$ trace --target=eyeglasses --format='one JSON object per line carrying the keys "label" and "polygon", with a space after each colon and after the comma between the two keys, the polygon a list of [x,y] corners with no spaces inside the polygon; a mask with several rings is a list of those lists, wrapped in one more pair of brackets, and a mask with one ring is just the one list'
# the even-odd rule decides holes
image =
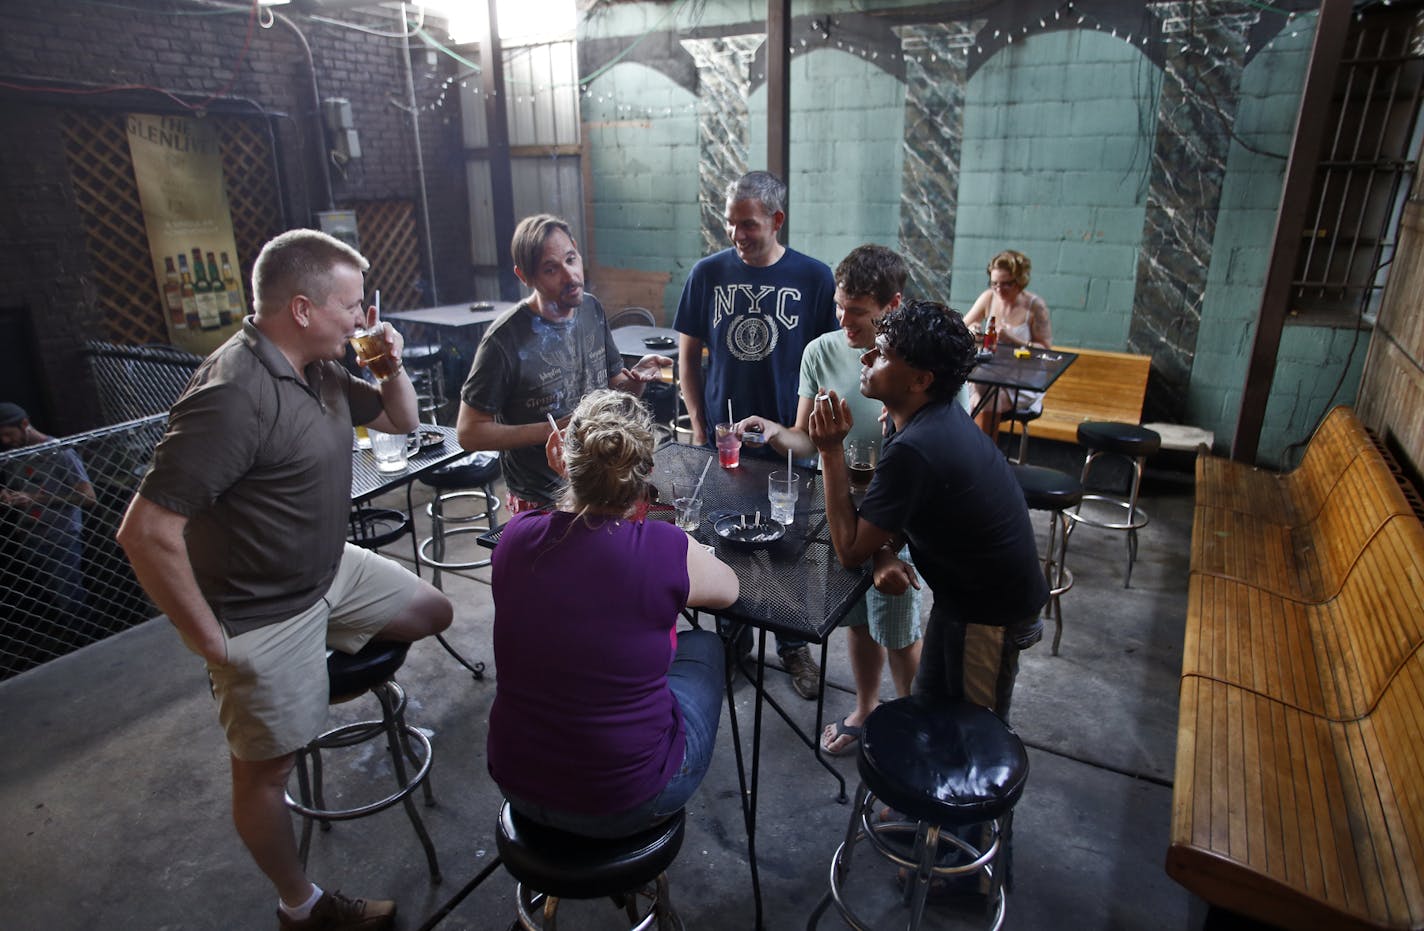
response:
{"label": "eyeglasses", "polygon": [[989,284],[990,289],[997,291],[1009,290],[1017,287],[1017,282],[1011,279],[1007,281],[990,281]]}

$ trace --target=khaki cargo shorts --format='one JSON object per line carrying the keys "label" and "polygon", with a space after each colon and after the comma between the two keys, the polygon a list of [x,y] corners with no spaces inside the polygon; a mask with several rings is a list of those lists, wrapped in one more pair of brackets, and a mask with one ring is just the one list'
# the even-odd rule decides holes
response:
{"label": "khaki cargo shorts", "polygon": [[276,623],[231,638],[224,632],[229,662],[224,665],[207,664],[213,693],[219,704],[219,716],[234,757],[255,762],[280,757],[303,747],[323,729],[328,707],[327,649],[355,653],[403,610],[419,584],[418,578],[404,566],[348,543],[337,573],[325,596],[305,611]]}

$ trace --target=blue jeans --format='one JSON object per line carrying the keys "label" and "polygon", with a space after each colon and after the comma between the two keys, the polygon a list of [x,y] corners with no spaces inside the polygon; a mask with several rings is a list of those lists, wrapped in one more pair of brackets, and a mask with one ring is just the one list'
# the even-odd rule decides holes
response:
{"label": "blue jeans", "polygon": [[[778,633],[774,633],[775,648],[777,653],[782,656],[791,651],[807,646],[807,641]],[[741,656],[748,655],[754,642],[755,636],[753,628],[746,624],[742,624],[738,635],[737,654]],[[732,630],[737,623],[718,616],[716,620],[717,631],[724,638],[730,638]]]}
{"label": "blue jeans", "polygon": [[724,691],[724,649],[721,639],[710,631],[684,630],[678,632],[678,647],[668,673],[669,687],[682,713],[685,735],[685,749],[682,765],[659,793],[646,802],[624,812],[594,815],[559,811],[525,801],[506,792],[506,798],[519,813],[550,827],[589,837],[614,838],[632,835],[667,819],[684,807],[704,778],[715,746]]}

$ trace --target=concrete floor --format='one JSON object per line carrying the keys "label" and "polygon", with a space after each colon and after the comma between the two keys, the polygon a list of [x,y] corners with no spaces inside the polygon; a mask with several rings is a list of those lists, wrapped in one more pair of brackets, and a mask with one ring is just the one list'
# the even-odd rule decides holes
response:
{"label": "concrete floor", "polygon": [[[0,684],[0,808],[7,826],[0,837],[0,927],[20,929],[222,929],[274,927],[275,895],[237,842],[228,817],[227,755],[201,667],[159,619]],[[1077,585],[1065,598],[1061,656],[1050,656],[1049,638],[1023,655],[1012,720],[1030,750],[1032,772],[1015,820],[1015,889],[1008,899],[1007,928],[1155,929],[1188,927],[1200,904],[1165,876],[1192,507],[1190,476],[1149,474],[1142,499],[1153,520],[1143,532],[1131,589],[1122,589],[1125,544],[1120,534],[1084,528],[1074,535],[1068,561]],[[400,807],[315,836],[309,869],[315,881],[350,894],[398,898],[398,928],[417,929],[495,857],[493,827],[499,796],[484,767],[485,725],[497,678],[490,655],[491,602],[486,569],[444,577],[458,614],[448,639],[469,657],[490,663],[485,680],[476,682],[433,641],[415,645],[399,678],[410,694],[409,719],[429,732],[436,748],[432,779],[439,805],[423,811],[445,873],[444,883],[432,885],[418,843]],[[763,741],[758,847],[767,929],[801,928],[825,889],[828,863],[845,830],[849,807],[836,803],[836,783],[770,714]],[[686,840],[670,875],[674,900],[687,928],[750,928],[754,917],[735,766],[724,713],[719,754],[689,810]],[[513,915],[513,880],[498,870],[439,922],[441,930],[505,928]],[[860,858],[853,886],[877,927],[903,927],[904,914],[893,905],[894,869]],[[833,635],[828,666],[827,717],[851,708],[851,679],[842,636]],[[564,928],[614,928],[620,913],[605,901],[565,904]],[[356,770],[358,787],[382,761],[375,742],[338,760],[333,771]],[[809,728],[816,708],[793,694],[785,675],[769,673],[770,690]],[[752,692],[744,682],[736,691],[744,743],[749,739]],[[930,927],[980,927],[983,921],[940,909]],[[373,699],[332,710],[332,722],[371,715]],[[834,761],[854,789],[854,756]],[[833,911],[820,927],[845,927]],[[394,547],[388,554],[409,559],[409,548]]]}

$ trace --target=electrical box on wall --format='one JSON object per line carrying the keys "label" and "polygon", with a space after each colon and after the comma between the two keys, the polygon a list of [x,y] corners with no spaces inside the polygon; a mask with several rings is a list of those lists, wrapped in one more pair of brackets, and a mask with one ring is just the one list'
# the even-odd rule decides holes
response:
{"label": "electrical box on wall", "polygon": [[352,129],[354,125],[350,101],[343,98],[326,98],[322,103],[325,124],[329,130],[336,132],[341,130]]}
{"label": "electrical box on wall", "polygon": [[344,98],[328,98],[322,101],[323,119],[330,136],[330,143],[333,157],[338,163],[343,164],[351,160],[361,158],[362,154],[358,133],[355,129],[350,101]]}

